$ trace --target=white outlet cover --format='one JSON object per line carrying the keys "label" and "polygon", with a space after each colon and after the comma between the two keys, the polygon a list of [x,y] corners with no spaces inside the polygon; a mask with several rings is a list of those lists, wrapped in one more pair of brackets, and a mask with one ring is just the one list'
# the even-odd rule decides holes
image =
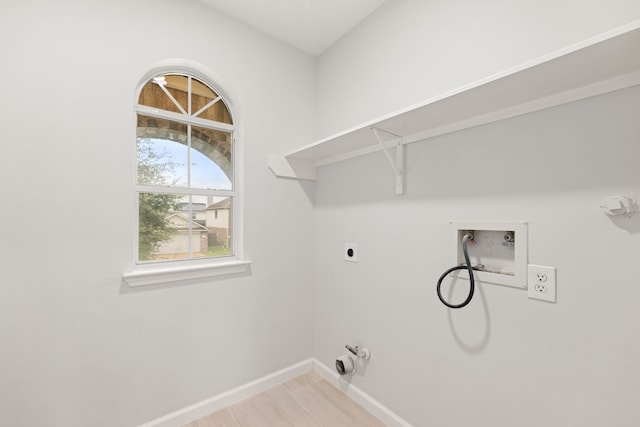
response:
{"label": "white outlet cover", "polygon": [[555,303],[557,290],[556,283],[556,267],[543,266],[528,264],[528,297],[531,299],[535,299]]}
{"label": "white outlet cover", "polygon": [[345,261],[357,263],[358,261],[358,254],[357,245],[355,244],[349,243],[345,243],[344,248],[344,259]]}

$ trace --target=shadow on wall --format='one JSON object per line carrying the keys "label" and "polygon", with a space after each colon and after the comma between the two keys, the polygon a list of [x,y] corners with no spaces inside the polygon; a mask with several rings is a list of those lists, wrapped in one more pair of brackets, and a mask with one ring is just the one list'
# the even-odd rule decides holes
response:
{"label": "shadow on wall", "polygon": [[620,229],[625,230],[631,234],[636,234],[640,233],[640,213],[635,213],[628,216],[610,216],[609,218],[614,225]]}
{"label": "shadow on wall", "polygon": [[[405,196],[395,196],[393,174],[381,151],[319,168],[316,204],[320,206],[350,204],[404,198],[441,198],[522,195],[538,193],[558,193],[588,189],[636,185],[640,180],[640,171],[634,163],[640,155],[640,147],[637,143],[640,125],[635,116],[640,108],[640,88],[636,87],[503,121],[458,132],[405,146]],[[635,223],[629,227],[634,231],[639,225]],[[619,221],[618,226],[624,226],[624,221]]]}
{"label": "shadow on wall", "polygon": [[[491,334],[491,322],[490,313],[482,282],[476,282],[474,300],[480,299],[481,304],[471,304],[462,309],[448,309],[447,312],[449,327],[456,342],[461,349],[468,354],[478,354],[483,352],[487,347],[489,343]],[[456,278],[450,284],[447,300],[456,303],[461,302],[455,300],[454,294],[457,287],[463,288],[462,293],[466,294],[468,292],[469,280],[464,280],[458,285],[460,279]],[[459,323],[455,322],[462,316],[466,319]],[[466,318],[470,316],[474,319],[470,324]],[[470,313],[466,313],[459,310],[470,310]]]}

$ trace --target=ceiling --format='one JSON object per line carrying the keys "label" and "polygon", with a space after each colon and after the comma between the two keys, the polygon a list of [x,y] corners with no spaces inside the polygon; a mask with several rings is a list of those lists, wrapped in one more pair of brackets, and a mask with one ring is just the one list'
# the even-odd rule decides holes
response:
{"label": "ceiling", "polygon": [[317,56],[359,23],[387,0],[198,0],[223,14],[239,20],[264,33],[312,55]]}

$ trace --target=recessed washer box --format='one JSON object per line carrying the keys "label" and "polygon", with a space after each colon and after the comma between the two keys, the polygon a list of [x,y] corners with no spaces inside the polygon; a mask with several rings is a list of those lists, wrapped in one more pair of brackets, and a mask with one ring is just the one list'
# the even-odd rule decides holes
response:
{"label": "recessed washer box", "polygon": [[[455,255],[454,265],[461,265],[465,263],[463,252],[462,237],[470,231],[474,237],[467,245],[469,255],[472,266],[480,266],[483,270],[477,271],[475,277],[481,282],[496,284],[524,289],[527,288],[528,242],[527,238],[528,230],[527,221],[450,221],[453,246],[452,250]],[[469,280],[464,274],[458,274],[457,278]]]}

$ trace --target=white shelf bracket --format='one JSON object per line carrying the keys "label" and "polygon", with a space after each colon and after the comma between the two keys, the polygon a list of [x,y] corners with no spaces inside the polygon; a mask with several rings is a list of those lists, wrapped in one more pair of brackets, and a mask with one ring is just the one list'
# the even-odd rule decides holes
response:
{"label": "white shelf bracket", "polygon": [[311,162],[301,159],[289,158],[279,155],[268,155],[268,167],[276,177],[291,179],[316,181],[316,168]]}
{"label": "white shelf bracket", "polygon": [[[393,134],[387,131],[374,127],[370,127],[379,144],[380,144],[387,159],[396,176],[396,195],[402,195],[404,191],[404,158],[403,141],[401,136]],[[381,134],[383,132],[392,136],[393,139],[385,141]],[[391,153],[390,148],[395,148],[395,154]]]}

